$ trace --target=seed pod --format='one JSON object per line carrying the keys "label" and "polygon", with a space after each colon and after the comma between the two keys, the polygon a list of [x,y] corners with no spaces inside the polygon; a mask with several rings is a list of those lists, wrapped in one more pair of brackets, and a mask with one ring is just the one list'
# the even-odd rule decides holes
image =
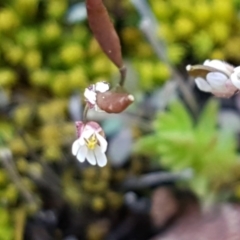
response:
{"label": "seed pod", "polygon": [[107,11],[102,1],[103,0],[87,0],[86,3],[88,19],[89,25],[96,39],[104,52],[113,63],[119,68],[121,68],[123,64],[122,63],[122,58],[120,41],[118,36],[111,21]]}
{"label": "seed pod", "polygon": [[96,102],[99,108],[104,111],[108,113],[119,113],[125,110],[134,100],[134,99],[133,95],[127,93],[121,92],[122,93],[117,92],[107,91],[108,92],[100,93],[102,92],[97,92],[96,98]]}

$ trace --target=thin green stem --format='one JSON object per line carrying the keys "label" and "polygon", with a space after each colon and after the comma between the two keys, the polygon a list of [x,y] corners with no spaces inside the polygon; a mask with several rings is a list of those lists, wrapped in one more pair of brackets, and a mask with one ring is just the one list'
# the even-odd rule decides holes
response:
{"label": "thin green stem", "polygon": [[87,120],[87,114],[89,109],[88,104],[86,104],[83,112],[83,122],[86,122]]}
{"label": "thin green stem", "polygon": [[127,70],[125,66],[122,66],[119,70],[120,74],[120,78],[119,85],[122,86],[124,85],[126,77]]}

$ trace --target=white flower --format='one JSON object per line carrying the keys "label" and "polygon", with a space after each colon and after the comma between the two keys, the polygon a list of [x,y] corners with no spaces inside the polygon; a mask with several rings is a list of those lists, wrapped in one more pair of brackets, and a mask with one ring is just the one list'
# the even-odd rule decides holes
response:
{"label": "white flower", "polygon": [[236,67],[235,69],[234,67],[234,71],[231,75],[231,80],[233,84],[236,88],[240,89],[240,67]]}
{"label": "white flower", "polygon": [[[231,77],[234,72],[234,67],[230,65],[229,64],[219,60],[206,60],[203,64],[203,69],[207,71],[209,70],[204,69],[204,67],[205,66],[212,68],[206,75],[205,79],[201,76],[197,76],[195,79],[195,82],[198,88],[202,91],[211,93],[218,97],[221,97],[228,98],[232,96],[238,91],[238,87],[232,81],[232,77]],[[191,67],[190,65],[186,67],[188,71],[191,71]],[[198,70],[201,71],[201,66],[200,66]]]}
{"label": "white flower", "polygon": [[101,92],[101,93],[105,92],[109,90],[109,84],[106,82],[97,82],[97,83],[92,85],[85,89],[84,94],[85,99],[88,104],[89,108],[93,108],[97,111],[101,111],[96,103],[96,98],[97,92]]}
{"label": "white flower", "polygon": [[107,142],[104,136],[104,134],[103,130],[98,123],[92,121],[85,124],[81,122],[76,122],[77,131],[78,139],[74,141],[73,145],[72,146],[72,154],[77,157],[77,158],[80,162],[84,162],[86,158],[88,162],[92,165],[96,165],[96,164],[101,167],[105,166],[107,163],[107,159],[105,153],[107,149]]}

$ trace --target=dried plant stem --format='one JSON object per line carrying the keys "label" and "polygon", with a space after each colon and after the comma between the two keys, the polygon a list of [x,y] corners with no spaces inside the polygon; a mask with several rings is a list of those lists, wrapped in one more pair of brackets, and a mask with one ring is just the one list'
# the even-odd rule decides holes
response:
{"label": "dried plant stem", "polygon": [[125,180],[122,185],[122,186],[124,190],[131,189],[140,189],[146,187],[148,187],[161,184],[165,182],[170,182],[178,180],[188,180],[192,178],[194,173],[192,169],[188,168],[189,169],[185,169],[180,172],[175,173],[163,172],[156,172],[143,175],[139,177],[130,177]]}
{"label": "dried plant stem", "polygon": [[38,157],[34,151],[33,151],[26,138],[24,135],[22,130],[18,130],[19,134],[22,138],[22,139],[26,145],[28,149],[29,155],[30,153],[31,158],[40,163],[44,170],[47,175],[47,176],[51,182],[51,185],[54,185],[52,184],[59,186],[61,185],[61,182],[59,178],[50,167],[46,164],[45,163],[41,158],[42,157]]}
{"label": "dried plant stem", "polygon": [[0,153],[0,158],[2,163],[4,167],[8,173],[10,178],[17,188],[20,193],[25,199],[28,204],[31,204],[35,202],[35,200],[33,196],[25,187],[21,182],[21,178],[18,173],[14,163],[12,159],[12,157],[11,153],[9,149],[2,149]]}
{"label": "dried plant stem", "polygon": [[168,60],[167,56],[164,53],[166,52],[162,50],[163,46],[159,44],[157,40],[151,31],[151,27],[149,26],[151,22],[145,19],[142,25],[142,30],[145,34],[149,42],[152,46],[159,59],[167,65],[171,71],[174,79],[177,83],[182,94],[184,99],[194,115],[195,116],[197,116],[198,112],[198,105],[194,96],[192,92],[188,86],[179,72],[172,66]]}
{"label": "dried plant stem", "polygon": [[198,110],[198,105],[194,96],[191,90],[184,80],[184,79],[180,73],[173,67],[169,61],[166,50],[167,48],[165,43],[163,39],[159,39],[156,35],[156,31],[157,27],[160,24],[156,21],[155,17],[146,1],[144,0],[131,0],[134,5],[140,14],[142,19],[141,18],[141,22],[140,27],[159,59],[167,65],[171,71],[174,79],[177,83],[185,101],[191,110],[195,118],[198,114],[199,108]]}

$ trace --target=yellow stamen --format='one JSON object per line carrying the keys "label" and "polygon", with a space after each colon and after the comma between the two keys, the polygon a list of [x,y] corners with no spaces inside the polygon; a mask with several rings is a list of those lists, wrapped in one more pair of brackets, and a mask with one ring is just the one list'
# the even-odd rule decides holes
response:
{"label": "yellow stamen", "polygon": [[88,148],[91,150],[95,149],[96,146],[98,141],[95,134],[92,135],[88,138],[90,139],[84,139]]}

